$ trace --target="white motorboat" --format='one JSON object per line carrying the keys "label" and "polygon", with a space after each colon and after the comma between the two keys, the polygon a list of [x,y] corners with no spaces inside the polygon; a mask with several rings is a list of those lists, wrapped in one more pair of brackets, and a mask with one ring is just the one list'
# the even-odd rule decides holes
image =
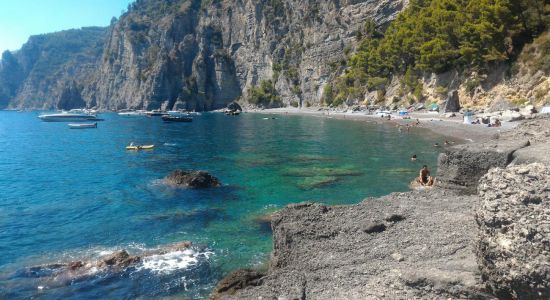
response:
{"label": "white motorboat", "polygon": [[69,128],[74,129],[84,129],[93,128],[97,128],[97,122],[93,123],[88,123],[72,124],[68,124]]}
{"label": "white motorboat", "polygon": [[138,110],[136,111],[122,111],[118,113],[118,115],[123,116],[145,116],[147,115],[147,111],[143,110]]}
{"label": "white motorboat", "polygon": [[43,114],[37,117],[39,118],[43,121],[48,122],[77,122],[94,121],[98,121],[102,119],[98,119],[95,115],[75,113],[56,113],[54,114]]}

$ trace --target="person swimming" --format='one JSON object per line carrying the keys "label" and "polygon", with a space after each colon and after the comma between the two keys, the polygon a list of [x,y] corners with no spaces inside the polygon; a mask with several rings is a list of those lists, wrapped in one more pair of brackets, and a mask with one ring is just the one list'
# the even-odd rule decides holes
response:
{"label": "person swimming", "polygon": [[440,144],[438,143],[434,143],[434,145],[432,146],[436,147],[440,147]]}
{"label": "person swimming", "polygon": [[414,153],[410,159],[412,161],[416,161],[417,157],[416,153],[415,155]]}

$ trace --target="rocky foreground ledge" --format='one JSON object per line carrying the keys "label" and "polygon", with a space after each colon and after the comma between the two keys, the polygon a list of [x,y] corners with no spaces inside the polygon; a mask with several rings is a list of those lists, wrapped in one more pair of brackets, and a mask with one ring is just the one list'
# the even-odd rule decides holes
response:
{"label": "rocky foreground ledge", "polygon": [[503,133],[482,145],[462,145],[447,150],[440,158],[441,185],[431,190],[396,193],[383,197],[366,199],[359,204],[346,206],[330,206],[308,203],[291,205],[272,216],[273,250],[268,272],[263,274],[253,270],[240,270],[229,275],[219,283],[210,299],[454,299],[458,298],[473,299],[550,299],[550,236],[549,151],[550,124],[548,118],[526,121],[513,131]]}

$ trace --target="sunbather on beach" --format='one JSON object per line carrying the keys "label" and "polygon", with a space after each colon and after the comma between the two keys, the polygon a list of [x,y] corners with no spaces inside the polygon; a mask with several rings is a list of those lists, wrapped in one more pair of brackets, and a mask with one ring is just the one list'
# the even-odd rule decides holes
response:
{"label": "sunbather on beach", "polygon": [[430,176],[430,172],[428,169],[427,165],[424,165],[420,171],[417,180],[421,185],[426,186],[432,186],[433,184],[433,178],[434,177]]}

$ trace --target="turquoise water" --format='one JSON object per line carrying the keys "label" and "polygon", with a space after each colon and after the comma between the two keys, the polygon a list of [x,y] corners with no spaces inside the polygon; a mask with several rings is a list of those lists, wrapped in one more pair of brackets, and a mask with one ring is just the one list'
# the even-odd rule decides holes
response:
{"label": "turquoise water", "polygon": [[[104,113],[97,129],[70,130],[65,123],[41,123],[36,117],[38,113],[0,112],[0,279],[0,298],[24,298],[39,296],[43,299],[58,298],[93,299],[100,297],[125,298],[183,295],[190,298],[203,298],[224,274],[237,268],[264,266],[271,250],[271,231],[260,217],[294,202],[313,201],[329,204],[356,203],[367,197],[408,190],[408,184],[423,163],[435,167],[438,150],[430,146],[439,138],[423,131],[399,132],[394,126],[314,117],[278,116],[274,119],[260,114],[244,114],[235,118],[209,112],[196,117],[193,123],[165,124],[158,118],[125,117]],[[131,254],[184,240],[193,241],[192,263],[162,257],[156,266],[138,266],[116,274],[102,272],[62,280],[54,276],[55,270],[30,268],[38,265],[96,258],[117,249],[128,249]],[[202,190],[173,189],[162,184],[161,179],[176,168],[208,170],[225,184],[221,188]],[[123,148],[131,142],[157,145],[153,151],[129,152]],[[420,157],[415,163],[408,159],[413,153]]]}

